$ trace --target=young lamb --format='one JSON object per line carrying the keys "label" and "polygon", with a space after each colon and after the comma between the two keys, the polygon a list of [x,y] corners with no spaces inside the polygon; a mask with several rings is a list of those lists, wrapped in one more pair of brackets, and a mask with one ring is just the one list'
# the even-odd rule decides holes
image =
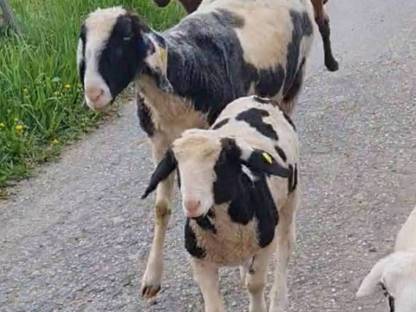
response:
{"label": "young lamb", "polygon": [[[330,31],[329,18],[324,9],[324,4],[326,4],[327,0],[311,0],[314,8],[315,16],[315,21],[318,26],[322,38],[324,50],[325,65],[329,71],[337,71],[339,68],[338,62],[336,60],[333,55],[332,50],[330,39]],[[198,7],[201,4],[202,0],[179,0],[184,7],[187,12],[190,13],[194,12]],[[161,7],[167,6],[171,0],[153,0],[157,5]]]}
{"label": "young lamb", "polygon": [[[248,0],[244,1],[228,0],[218,0],[201,6],[196,12],[186,17],[176,26],[162,33],[154,32],[136,15],[120,7],[98,10],[89,15],[81,29],[77,58],[80,76],[84,88],[87,105],[96,110],[104,109],[131,81],[135,80],[138,93],[138,113],[141,126],[150,138],[155,162],[160,161],[171,143],[188,128],[208,128],[227,104],[240,97],[253,94],[278,100],[286,112],[290,113],[300,90],[304,75],[305,61],[311,47],[313,36],[313,9],[309,0]],[[155,296],[160,289],[163,266],[163,246],[171,211],[170,206],[174,179],[173,175],[158,185],[155,208],[155,233],[146,270],[143,278],[142,295],[147,298]]]}
{"label": "young lamb", "polygon": [[374,293],[378,290],[383,292],[389,299],[390,310],[393,312],[412,312],[416,311],[416,208],[415,208],[402,228],[398,235],[395,246],[395,252],[379,261],[363,281],[356,296],[361,297],[370,295]]}
{"label": "young lamb", "polygon": [[[185,247],[192,257],[193,273],[203,295],[206,312],[219,312],[225,310],[220,294],[218,282],[218,267],[243,265],[246,284],[250,298],[250,312],[283,311],[287,298],[286,276],[289,259],[295,240],[295,213],[299,194],[298,185],[298,168],[299,160],[298,141],[294,125],[273,101],[253,96],[238,99],[227,106],[218,118],[217,122],[209,130],[197,129],[187,130],[175,141],[163,160],[158,164],[143,198],[155,189],[158,184],[178,168],[183,208],[187,219],[185,227]],[[271,294],[270,310],[267,310],[264,294],[268,264],[277,249],[273,286]]]}

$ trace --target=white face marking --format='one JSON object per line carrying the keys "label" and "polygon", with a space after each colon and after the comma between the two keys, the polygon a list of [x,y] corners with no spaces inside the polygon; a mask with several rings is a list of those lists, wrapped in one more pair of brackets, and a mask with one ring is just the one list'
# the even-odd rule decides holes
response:
{"label": "white face marking", "polygon": [[[208,131],[202,130],[187,130],[182,138],[175,141],[173,150],[177,159],[180,174],[182,202],[185,215],[190,216],[186,206],[186,202],[199,202],[200,204],[197,210],[192,217],[196,217],[206,215],[213,206],[215,202],[214,203],[213,185],[216,178],[215,176],[214,167],[221,150],[221,144],[217,138],[214,139],[209,137]],[[193,135],[186,135],[191,133]]]}
{"label": "white face marking", "polygon": [[[89,15],[85,22],[85,26],[87,31],[86,38],[85,55],[84,59],[86,68],[84,80],[85,98],[87,105],[94,110],[101,110],[113,100],[110,89],[99,72],[98,67],[99,57],[107,42],[110,36],[118,17],[127,13],[122,7],[114,7],[113,8],[103,9],[99,9]],[[77,57],[79,63],[82,59],[82,44],[78,46],[78,56],[81,52],[81,57]]]}

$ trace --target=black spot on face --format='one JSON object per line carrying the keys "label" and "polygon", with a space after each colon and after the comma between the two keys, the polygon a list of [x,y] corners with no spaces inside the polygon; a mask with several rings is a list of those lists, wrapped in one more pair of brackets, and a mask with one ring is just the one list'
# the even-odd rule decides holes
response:
{"label": "black spot on face", "polygon": [[285,152],[278,146],[276,144],[275,149],[276,151],[282,160],[285,162],[287,161],[287,157]]}
{"label": "black spot on face", "polygon": [[138,72],[144,67],[144,60],[147,54],[148,44],[142,36],[142,32],[146,32],[150,29],[139,20],[138,16],[128,14],[118,17],[111,34],[99,58],[98,70],[101,75],[109,87],[113,98],[117,96],[135,77]]}
{"label": "black spot on face", "polygon": [[144,103],[144,98],[139,95],[137,97],[137,111],[140,124],[141,128],[145,131],[148,136],[151,137],[154,135],[155,129],[153,121],[152,122],[151,112],[148,106]]}
{"label": "black spot on face", "polygon": [[257,176],[257,181],[252,181],[242,170],[242,166],[240,162],[235,160],[240,158],[241,152],[233,139],[227,139],[222,142],[223,148],[215,165],[214,170],[217,178],[213,185],[215,204],[219,205],[230,202],[228,212],[232,221],[238,223],[245,225],[249,223],[255,217],[258,221],[258,238],[260,247],[264,247],[271,243],[274,237],[275,228],[278,222],[278,213],[266,181],[266,175],[259,172],[252,172]]}
{"label": "black spot on face", "polygon": [[249,109],[249,110],[241,112],[236,118],[236,120],[241,121],[248,123],[251,127],[255,128],[258,132],[267,137],[274,140],[278,140],[278,136],[276,132],[271,125],[264,122],[263,118],[271,115],[265,110],[254,108]]}
{"label": "black spot on face", "polygon": [[286,73],[286,77],[283,89],[284,96],[293,85],[298,71],[300,52],[300,47],[302,40],[304,36],[311,36],[313,32],[313,28],[312,23],[307,13],[305,12],[302,13],[294,11],[290,11],[290,14],[293,26],[292,34],[292,38],[287,48],[287,56]]}
{"label": "black spot on face", "polygon": [[214,130],[216,130],[222,127],[228,123],[229,122],[229,118],[226,118],[216,123],[215,124],[212,128]]}
{"label": "black spot on face", "polygon": [[185,226],[185,246],[186,250],[190,253],[190,255],[196,258],[201,259],[205,257],[206,255],[206,250],[198,246],[198,244],[196,236],[190,224],[190,219],[187,219]]}

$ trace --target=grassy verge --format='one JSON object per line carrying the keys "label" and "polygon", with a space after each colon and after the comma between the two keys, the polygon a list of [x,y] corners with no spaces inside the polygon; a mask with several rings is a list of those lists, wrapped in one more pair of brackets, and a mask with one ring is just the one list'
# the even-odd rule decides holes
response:
{"label": "grassy verge", "polygon": [[149,21],[151,25],[157,29],[164,29],[178,20],[182,12],[176,4],[162,10],[156,8],[150,0],[10,0],[11,4],[16,13],[24,34],[23,38],[0,34],[0,189],[18,179],[27,176],[35,165],[45,161],[58,154],[61,147],[95,125],[101,116],[92,113],[82,106],[82,93],[78,81],[75,62],[75,55],[80,23],[87,13],[98,7],[105,7],[122,4],[137,11]]}

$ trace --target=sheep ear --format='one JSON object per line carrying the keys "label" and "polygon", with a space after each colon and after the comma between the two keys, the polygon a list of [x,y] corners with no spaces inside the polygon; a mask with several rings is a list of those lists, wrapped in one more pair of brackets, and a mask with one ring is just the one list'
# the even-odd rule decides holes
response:
{"label": "sheep ear", "polygon": [[254,149],[245,142],[240,139],[237,143],[235,139],[227,138],[223,138],[221,141],[223,148],[227,151],[227,155],[231,160],[236,159],[238,160],[255,172],[261,172],[266,174],[271,175],[279,176],[284,178],[288,178],[290,174],[290,170],[284,167],[277,162],[273,156],[266,152],[258,149]]}
{"label": "sheep ear", "polygon": [[147,47],[147,56],[145,61],[153,76],[156,80],[157,86],[162,90],[166,92],[173,93],[173,87],[168,79],[167,75],[168,57],[168,49],[165,42],[163,38],[153,33],[144,33],[143,37]]}
{"label": "sheep ear", "polygon": [[254,171],[259,171],[271,175],[287,178],[289,177],[290,173],[289,169],[284,167],[277,162],[274,157],[267,152],[261,150],[255,149],[249,156],[247,160],[243,159],[243,163],[247,165],[250,169]]}
{"label": "sheep ear", "polygon": [[159,163],[152,175],[149,184],[141,198],[144,199],[155,190],[159,183],[167,178],[177,167],[177,161],[172,150],[168,150],[163,159]]}
{"label": "sheep ear", "polygon": [[370,272],[364,279],[356,295],[358,297],[363,297],[368,296],[374,294],[377,290],[381,289],[379,286],[382,281],[382,278],[385,267],[389,260],[389,257],[382,259],[374,266]]}

